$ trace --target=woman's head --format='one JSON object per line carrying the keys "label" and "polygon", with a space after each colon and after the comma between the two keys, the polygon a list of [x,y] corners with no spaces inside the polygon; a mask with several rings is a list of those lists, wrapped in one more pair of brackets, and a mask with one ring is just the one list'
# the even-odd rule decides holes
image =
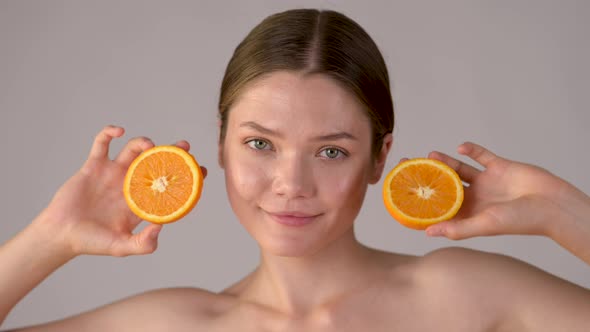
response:
{"label": "woman's head", "polygon": [[264,76],[277,71],[292,71],[304,74],[323,74],[338,82],[355,96],[363,106],[371,122],[372,136],[372,150],[374,157],[380,149],[384,135],[393,131],[394,123],[394,116],[388,72],[383,58],[377,46],[368,34],[356,23],[342,14],[332,11],[321,11],[310,9],[297,9],[271,15],[257,25],[237,47],[227,67],[222,83],[219,104],[219,115],[221,123],[220,142],[224,140],[227,128],[227,120],[233,105],[250,83]]}
{"label": "woman's head", "polygon": [[225,169],[226,186],[231,205],[239,220],[265,251],[279,255],[298,256],[310,254],[339,239],[353,238],[352,225],[362,205],[368,184],[378,182],[390,146],[393,123],[393,112],[386,67],[378,49],[365,32],[351,20],[338,13],[307,10],[295,10],[271,16],[256,27],[237,48],[228,66],[223,82],[219,106],[221,121],[220,146],[220,162]]}

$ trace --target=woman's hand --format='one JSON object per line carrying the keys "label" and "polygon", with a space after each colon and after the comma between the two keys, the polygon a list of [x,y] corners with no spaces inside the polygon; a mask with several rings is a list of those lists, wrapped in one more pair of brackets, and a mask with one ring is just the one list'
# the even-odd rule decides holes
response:
{"label": "woman's hand", "polygon": [[440,152],[432,152],[429,157],[443,161],[457,171],[462,180],[466,183],[464,203],[456,217],[449,221],[430,226],[426,231],[429,236],[444,236],[455,240],[478,236],[506,234],[526,234],[551,236],[561,229],[560,223],[576,219],[587,220],[588,216],[579,211],[588,211],[588,197],[570,184],[547,171],[538,167],[501,158],[483,147],[472,143],[464,143],[458,147],[458,152],[471,158],[484,167],[482,171]]}
{"label": "woman's hand", "polygon": [[[125,201],[122,188],[125,175],[130,164],[140,153],[155,145],[149,138],[140,137],[130,140],[113,161],[108,154],[111,139],[123,136],[124,129],[120,127],[107,126],[97,135],[88,158],[83,167],[60,188],[49,205],[34,222],[58,239],[73,255],[88,254],[122,256],[151,253],[157,248],[157,239],[162,226],[150,223],[140,232],[133,234],[141,220],[132,213]],[[180,141],[176,145],[188,151],[190,145],[185,141]],[[203,169],[205,175],[207,170]]]}

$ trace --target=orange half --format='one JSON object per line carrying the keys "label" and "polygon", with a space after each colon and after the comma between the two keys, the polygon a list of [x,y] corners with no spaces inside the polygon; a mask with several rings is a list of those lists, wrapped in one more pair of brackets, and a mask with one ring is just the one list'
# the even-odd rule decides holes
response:
{"label": "orange half", "polygon": [[414,158],[402,162],[389,172],[384,181],[383,188],[383,200],[388,211],[400,224],[413,229],[422,230],[433,224],[450,219],[456,215],[462,204],[464,196],[463,184],[458,174],[450,167],[441,161],[425,158]]}
{"label": "orange half", "polygon": [[200,197],[203,184],[203,176],[200,166],[191,154],[176,146],[158,146],[145,151],[134,160],[128,170],[124,182],[123,192],[128,206],[138,217],[149,222],[161,224],[174,222],[186,215],[194,208]]}

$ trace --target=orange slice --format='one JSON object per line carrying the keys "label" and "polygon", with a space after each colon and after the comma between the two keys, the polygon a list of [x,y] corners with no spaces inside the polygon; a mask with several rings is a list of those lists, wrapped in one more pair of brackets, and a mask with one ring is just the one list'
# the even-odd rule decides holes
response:
{"label": "orange slice", "polygon": [[200,167],[192,155],[177,146],[158,146],[145,151],[134,160],[128,170],[124,182],[123,192],[128,206],[141,219],[154,223],[162,224],[176,221],[190,212],[199,200],[203,184],[203,175]]}
{"label": "orange slice", "polygon": [[402,162],[389,172],[384,181],[383,190],[383,200],[388,211],[398,222],[407,227],[414,229],[422,230],[433,224],[450,219],[456,215],[460,208],[463,201],[464,193],[462,181],[456,172],[450,167],[441,161],[425,158],[416,158]]}

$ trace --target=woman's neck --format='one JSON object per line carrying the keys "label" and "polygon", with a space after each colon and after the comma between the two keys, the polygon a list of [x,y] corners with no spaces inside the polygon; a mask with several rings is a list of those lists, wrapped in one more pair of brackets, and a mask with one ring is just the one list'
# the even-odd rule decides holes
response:
{"label": "woman's neck", "polygon": [[323,307],[345,295],[350,291],[366,285],[375,269],[371,267],[377,252],[363,245],[356,240],[353,229],[346,233],[334,242],[315,253],[301,257],[282,257],[262,252],[260,265],[240,286],[240,295],[243,299],[255,302],[270,307],[283,313],[296,316],[305,315],[317,308]]}

